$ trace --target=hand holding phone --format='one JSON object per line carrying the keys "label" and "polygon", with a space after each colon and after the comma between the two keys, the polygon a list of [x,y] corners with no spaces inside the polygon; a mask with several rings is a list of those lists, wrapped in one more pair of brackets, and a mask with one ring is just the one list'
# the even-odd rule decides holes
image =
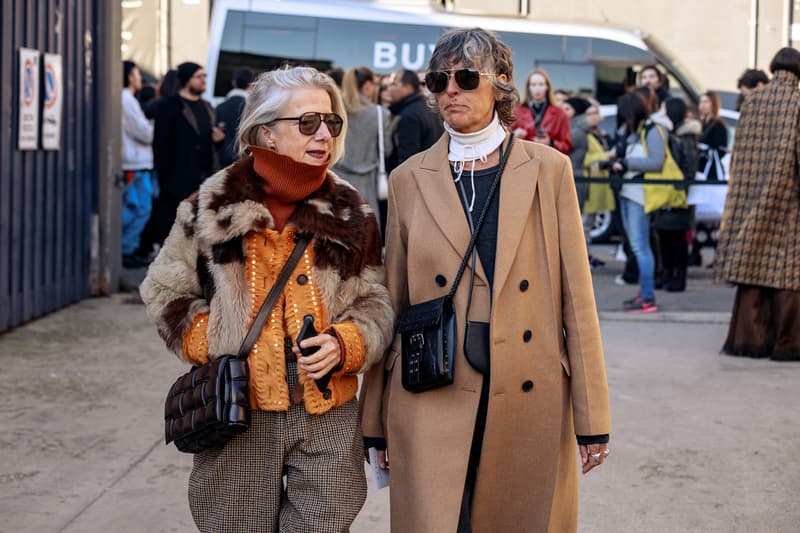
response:
{"label": "hand holding phone", "polygon": [[[320,346],[313,346],[305,348],[301,347],[301,341],[318,336],[318,332],[314,326],[314,317],[310,314],[303,317],[303,324],[296,340],[296,343],[300,352],[303,357],[309,356],[319,351]],[[327,387],[331,377],[332,371],[316,381],[317,387],[326,399],[330,398],[331,392]]]}

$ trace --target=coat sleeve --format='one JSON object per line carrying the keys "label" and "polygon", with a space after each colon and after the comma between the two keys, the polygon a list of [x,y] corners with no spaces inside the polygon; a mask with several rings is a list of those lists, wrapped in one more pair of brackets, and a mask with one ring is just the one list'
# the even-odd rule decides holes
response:
{"label": "coat sleeve", "polygon": [[605,435],[610,434],[610,411],[606,375],[600,330],[580,214],[571,166],[565,162],[562,169],[560,184],[557,195],[557,208],[562,296],[562,316],[567,356],[571,370],[570,387],[572,399],[575,433],[582,436]]}
{"label": "coat sleeve", "polygon": [[342,371],[349,374],[363,372],[383,360],[384,353],[393,336],[394,316],[388,291],[385,285],[385,272],[381,260],[381,246],[380,235],[375,215],[370,210],[366,220],[364,253],[360,273],[343,281],[338,289],[339,293],[350,295],[353,303],[331,319],[331,332],[339,339],[342,350]]}
{"label": "coat sleeve", "polygon": [[159,107],[156,116],[154,126],[153,151],[155,168],[158,173],[160,178],[169,176],[172,169],[171,163],[174,152],[175,124],[176,118],[176,112],[174,104],[171,99],[166,99]]}
{"label": "coat sleeve", "polygon": [[197,271],[198,252],[196,240],[193,236],[192,226],[193,216],[193,205],[196,195],[179,204],[176,220],[159,254],[150,266],[146,277],[140,286],[140,294],[145,305],[148,316],[157,326],[159,334],[166,343],[167,347],[179,357],[190,362],[199,362],[186,356],[183,344],[188,332],[202,322],[202,317],[209,312],[208,302],[204,298]]}
{"label": "coat sleeve", "polygon": [[[385,424],[388,395],[393,366],[400,357],[399,344],[396,336],[382,364],[377,364],[365,375],[360,396],[362,432],[365,438],[386,438]],[[403,233],[397,203],[397,179],[389,179],[388,204],[389,208],[386,235],[386,271],[388,288],[395,314],[398,318],[408,305],[406,259],[406,239]],[[394,323],[391,331],[394,336]]]}
{"label": "coat sleeve", "polygon": [[535,124],[530,110],[524,104],[519,106],[515,110],[515,115],[516,119],[509,130],[513,131],[519,128],[523,129],[527,133],[522,137],[526,140],[532,140],[535,136]]}
{"label": "coat sleeve", "polygon": [[123,127],[128,136],[143,144],[151,144],[153,141],[154,129],[152,124],[147,120],[141,107],[136,99],[132,97],[128,98],[123,97],[122,101],[123,121],[122,119]]}
{"label": "coat sleeve", "polygon": [[565,154],[569,154],[572,147],[572,139],[569,119],[563,111],[554,107],[554,111],[553,115],[555,119],[552,124],[552,129],[548,133],[553,141],[553,147],[557,150]]}
{"label": "coat sleeve", "polygon": [[569,155],[572,164],[573,174],[583,174],[583,166],[588,150],[588,142],[587,133],[580,128],[574,128],[572,131],[572,146]]}

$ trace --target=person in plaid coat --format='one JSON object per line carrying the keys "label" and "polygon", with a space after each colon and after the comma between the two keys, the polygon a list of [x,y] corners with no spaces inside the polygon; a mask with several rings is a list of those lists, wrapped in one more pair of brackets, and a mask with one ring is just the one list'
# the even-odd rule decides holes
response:
{"label": "person in plaid coat", "polygon": [[798,177],[800,158],[800,52],[791,48],[782,48],[773,58],[770,68],[775,76],[769,85],[753,93],[745,100],[738,125],[731,165],[729,190],[723,215],[714,266],[716,281],[736,284],[737,290],[728,336],[723,347],[723,352],[730,355],[769,357],[776,360],[800,360],[800,271],[800,181]]}

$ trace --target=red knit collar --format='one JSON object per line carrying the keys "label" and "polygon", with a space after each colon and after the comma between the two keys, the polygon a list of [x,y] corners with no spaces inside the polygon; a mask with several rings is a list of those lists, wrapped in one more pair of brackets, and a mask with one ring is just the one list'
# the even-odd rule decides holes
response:
{"label": "red knit collar", "polygon": [[321,165],[312,165],[300,162],[269,149],[257,146],[249,146],[250,151],[253,155],[254,167],[255,172],[264,180],[264,189],[268,196],[268,204],[270,199],[283,203],[296,203],[306,198],[316,191],[324,183],[329,163]]}

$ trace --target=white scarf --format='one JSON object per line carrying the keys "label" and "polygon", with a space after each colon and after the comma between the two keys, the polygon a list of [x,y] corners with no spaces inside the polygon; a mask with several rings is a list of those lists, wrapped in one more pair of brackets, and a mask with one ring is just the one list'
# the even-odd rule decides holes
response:
{"label": "white scarf", "polygon": [[460,180],[467,162],[472,162],[471,173],[472,198],[467,208],[471,213],[475,202],[475,190],[474,173],[476,160],[487,161],[487,157],[501,145],[506,136],[506,132],[500,123],[496,112],[492,120],[487,127],[479,131],[467,134],[458,132],[445,122],[444,129],[450,136],[448,160],[454,162],[454,169],[456,174],[455,183]]}

